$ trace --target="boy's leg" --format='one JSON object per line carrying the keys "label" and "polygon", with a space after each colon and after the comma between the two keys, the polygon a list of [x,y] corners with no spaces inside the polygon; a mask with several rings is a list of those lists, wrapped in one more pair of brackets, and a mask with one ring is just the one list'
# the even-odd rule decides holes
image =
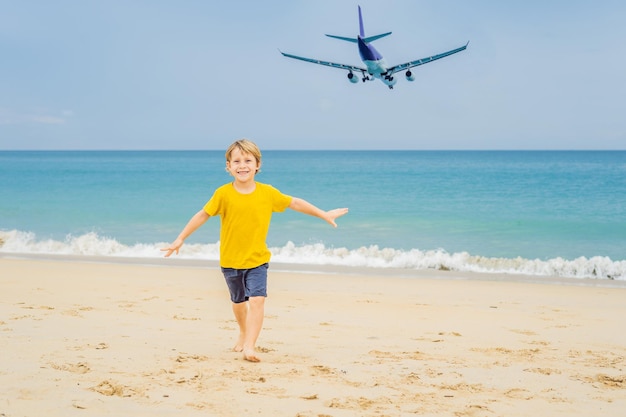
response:
{"label": "boy's leg", "polygon": [[260,360],[255,351],[256,343],[262,328],[264,317],[264,306],[267,293],[267,276],[268,264],[263,264],[258,267],[248,270],[246,276],[246,289],[249,297],[248,302],[247,320],[245,326],[245,336],[243,350],[244,359],[253,362],[259,362]]}
{"label": "boy's leg", "polygon": [[255,296],[249,298],[249,308],[247,312],[247,319],[245,323],[243,350],[244,359],[253,362],[259,362],[260,360],[255,351],[256,342],[258,338],[262,328],[264,316],[264,310],[265,296]]}
{"label": "boy's leg", "polygon": [[246,331],[246,324],[248,313],[248,302],[236,303],[232,302],[232,308],[233,312],[239,327],[239,337],[237,342],[233,349],[234,351],[238,352],[242,352],[244,348],[244,342]]}
{"label": "boy's leg", "polygon": [[232,310],[239,327],[239,337],[237,342],[233,349],[234,351],[241,352],[243,351],[243,347],[246,328],[246,324],[248,307],[245,284],[245,274],[246,270],[241,270],[230,268],[221,268],[230,292],[232,306]]}

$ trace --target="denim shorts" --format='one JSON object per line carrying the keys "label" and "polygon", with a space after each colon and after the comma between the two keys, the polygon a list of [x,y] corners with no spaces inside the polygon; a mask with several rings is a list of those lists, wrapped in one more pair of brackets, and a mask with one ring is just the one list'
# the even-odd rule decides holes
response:
{"label": "denim shorts", "polygon": [[260,296],[267,297],[267,271],[270,265],[266,263],[255,268],[247,269],[221,268],[230,292],[231,300],[234,303],[241,303],[246,301],[251,297]]}

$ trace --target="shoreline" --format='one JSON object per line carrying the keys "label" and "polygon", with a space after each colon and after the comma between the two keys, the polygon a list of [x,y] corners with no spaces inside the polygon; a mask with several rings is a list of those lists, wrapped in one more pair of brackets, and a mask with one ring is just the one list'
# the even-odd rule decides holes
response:
{"label": "shoreline", "polygon": [[[479,272],[448,270],[396,268],[383,268],[369,267],[276,262],[270,261],[270,271],[310,274],[351,275],[367,276],[392,277],[411,279],[468,280],[475,281],[518,282],[552,285],[566,285],[590,287],[619,288],[626,288],[626,280],[558,277],[554,276],[539,275]],[[92,263],[178,267],[206,268],[219,269],[219,261],[172,257],[168,258],[160,257],[151,258],[147,257],[104,256],[20,253],[6,253],[0,252],[0,260],[4,259],[41,260],[46,261]]]}

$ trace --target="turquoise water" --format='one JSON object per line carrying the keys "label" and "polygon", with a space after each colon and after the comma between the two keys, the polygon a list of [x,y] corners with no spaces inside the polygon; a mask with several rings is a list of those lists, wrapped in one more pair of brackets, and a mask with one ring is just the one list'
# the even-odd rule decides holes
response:
{"label": "turquoise water", "polygon": [[[338,221],[340,227],[334,230],[319,220],[290,211],[274,216],[268,242],[277,261],[415,268],[442,268],[571,276],[596,276],[621,279],[626,273],[626,151],[265,151],[259,181],[272,184],[283,192],[309,200],[321,208],[350,207],[350,213]],[[200,209],[218,186],[230,180],[224,169],[224,151],[57,151],[25,152],[0,152],[0,237],[4,242],[0,252],[87,254],[130,256],[160,256],[159,245],[174,239],[191,215]],[[183,256],[216,259],[219,221],[213,218],[185,245]]]}

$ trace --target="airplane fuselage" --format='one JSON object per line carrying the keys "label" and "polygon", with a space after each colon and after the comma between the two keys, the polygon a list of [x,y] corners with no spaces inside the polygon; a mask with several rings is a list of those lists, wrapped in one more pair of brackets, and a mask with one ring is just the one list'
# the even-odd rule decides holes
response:
{"label": "airplane fuselage", "polygon": [[378,78],[384,73],[387,72],[387,65],[385,59],[380,59],[382,60],[374,61],[363,61],[367,67],[367,71],[369,74]]}
{"label": "airplane fuselage", "polygon": [[364,41],[361,36],[357,36],[357,40],[359,52],[362,62],[366,65],[368,73],[375,78],[379,79],[388,86],[392,87],[397,81],[392,76],[388,76],[388,66],[386,61],[378,51],[374,47],[374,46]]}

